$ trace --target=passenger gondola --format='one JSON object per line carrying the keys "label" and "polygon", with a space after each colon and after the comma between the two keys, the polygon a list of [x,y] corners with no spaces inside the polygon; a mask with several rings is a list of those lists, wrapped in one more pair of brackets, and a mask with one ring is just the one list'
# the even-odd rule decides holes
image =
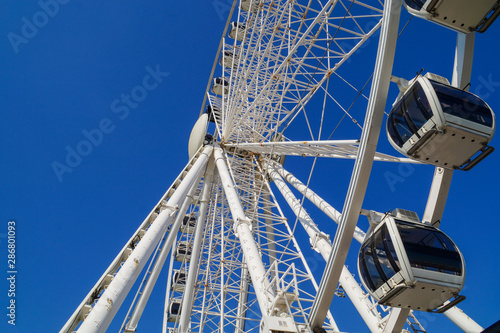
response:
{"label": "passenger gondola", "polygon": [[[188,215],[184,216],[180,229],[181,232],[188,234],[192,234],[194,231],[196,224],[197,220],[196,217],[190,214],[186,214]],[[206,136],[209,135],[208,133]]]}
{"label": "passenger gondola", "polygon": [[221,113],[221,111],[219,107],[215,106],[212,107],[209,103],[207,106],[206,104],[205,113],[209,115],[208,121],[212,123],[215,123],[215,119],[216,115],[220,117]]}
{"label": "passenger gondola", "polygon": [[474,31],[483,32],[487,30],[500,13],[500,0],[482,0],[478,1],[464,0],[404,0],[404,7],[413,15],[447,27],[463,33],[469,33]]}
{"label": "passenger gondola", "polygon": [[473,94],[450,86],[447,79],[429,73],[424,76],[419,76],[412,80],[397,99],[388,117],[387,124],[387,135],[392,146],[404,155],[422,162],[450,169],[458,169],[469,170],[491,153],[495,149],[487,146],[492,138],[495,131],[495,117],[493,112],[483,100]]}
{"label": "passenger gondola", "polygon": [[238,63],[238,55],[235,53],[231,51],[224,51],[222,56],[219,61],[219,64],[227,68],[231,68],[235,66],[234,65]]}
{"label": "passenger gondola", "polygon": [[363,285],[380,304],[395,307],[432,312],[443,312],[466,298],[458,294],[463,289],[465,274],[465,265],[462,255],[451,239],[440,230],[419,221],[415,213],[397,209],[394,213],[385,215],[382,219],[367,235],[360,249],[358,260],[358,268]]}
{"label": "passenger gondola", "polygon": [[170,322],[176,322],[179,315],[180,315],[181,311],[181,300],[177,299],[172,299],[170,304],[169,307],[169,312],[167,321]]}
{"label": "passenger gondola", "polygon": [[229,91],[229,82],[223,78],[213,78],[213,83],[211,88],[211,92],[214,94],[222,96],[223,95],[227,95]]}
{"label": "passenger gondola", "polygon": [[230,30],[229,35],[230,38],[235,39],[242,42],[246,34],[246,27],[244,24],[240,24],[236,22],[233,22],[232,21]]}
{"label": "passenger gondola", "polygon": [[175,270],[174,273],[173,278],[172,289],[175,291],[179,292],[183,292],[185,288],[186,285],[187,275],[184,270]]}
{"label": "passenger gondola", "polygon": [[184,262],[189,262],[191,257],[192,251],[191,244],[187,241],[180,241],[177,246],[176,251],[175,260],[177,261]]}
{"label": "passenger gondola", "polygon": [[260,0],[241,0],[240,7],[241,10],[254,13],[258,11],[258,7]]}

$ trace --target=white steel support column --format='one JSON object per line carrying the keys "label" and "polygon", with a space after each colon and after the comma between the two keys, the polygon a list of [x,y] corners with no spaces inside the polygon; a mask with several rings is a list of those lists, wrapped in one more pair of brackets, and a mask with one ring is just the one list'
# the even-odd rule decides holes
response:
{"label": "white steel support column", "polygon": [[209,163],[204,180],[204,184],[200,202],[198,219],[196,225],[191,257],[182,304],[178,332],[183,333],[188,332],[191,314],[194,301],[195,286],[197,278],[201,248],[203,237],[205,223],[211,192],[213,175],[215,167],[212,159]]}
{"label": "white steel support column", "polygon": [[[293,186],[302,194],[322,211],[336,223],[339,224],[341,217],[341,213],[339,212],[327,202],[304,184],[291,173],[278,164],[273,164],[273,166],[276,170],[287,182]],[[362,243],[365,237],[365,234],[360,228],[356,227],[354,234],[354,239],[360,243]]]}
{"label": "white steel support column", "polygon": [[185,215],[190,206],[193,202],[193,197],[203,174],[200,173],[193,184],[180,208],[172,225],[158,257],[156,261],[149,277],[137,303],[132,313],[129,321],[125,328],[125,332],[135,332],[140,319],[154,287],[172,246],[177,236],[178,231],[181,225]]}
{"label": "white steel support column", "polygon": [[410,309],[396,308],[392,308],[390,313],[389,316],[388,321],[383,332],[384,333],[386,333],[401,332],[404,327],[407,318],[411,310]]}
{"label": "white steel support column", "polygon": [[428,222],[435,227],[439,228],[444,209],[451,184],[453,174],[453,170],[436,167],[435,170],[431,187],[428,199],[422,221],[424,222]]}
{"label": "white steel support column", "polygon": [[271,303],[274,296],[270,287],[270,283],[265,275],[266,271],[261,259],[260,253],[256,245],[254,237],[250,228],[252,222],[246,216],[230,175],[221,149],[215,147],[214,154],[216,164],[224,191],[225,192],[233,220],[234,220],[233,229],[236,235],[239,239],[254,287],[256,295],[262,315],[271,315],[270,310]]}
{"label": "white steel support column", "polygon": [[245,260],[242,260],[243,266],[241,272],[241,284],[238,302],[237,316],[235,328],[235,333],[243,333],[245,329],[245,323],[246,309],[248,300],[249,284],[248,278],[249,274],[248,267]]}
{"label": "white steel support column", "polygon": [[[438,228],[443,214],[453,175],[453,170],[436,167],[432,184],[424,214],[422,221],[429,222]],[[470,83],[471,77],[474,48],[475,33],[466,34],[458,33],[452,81],[452,86],[462,89],[468,90],[467,85]]]}
{"label": "white steel support column", "polygon": [[[202,307],[200,315],[200,320],[201,326],[200,324],[199,332],[204,332],[204,328],[205,326],[207,313],[205,312],[207,296],[207,288],[203,288]],[[209,235],[208,246],[210,249],[213,248],[214,242],[214,235],[215,223],[210,223],[212,224],[209,232],[206,233]],[[217,205],[219,202],[219,191],[215,191],[215,195],[213,199],[214,204]],[[211,260],[212,256],[208,256],[206,265],[208,268],[212,264]],[[203,281],[204,285],[208,285],[209,279],[209,274],[205,274],[205,280]],[[212,221],[214,221],[217,213],[217,209],[213,209],[212,216]],[[223,219],[220,221],[224,221]]]}
{"label": "white steel support column", "polygon": [[[268,169],[269,175],[301,223],[301,224],[309,236],[313,249],[317,250],[322,256],[325,261],[327,261],[332,251],[332,247],[326,235],[322,233],[309,215],[300,204],[300,202],[290,190],[275,168],[268,164]],[[380,317],[371,310],[376,308],[368,301],[367,296],[363,291],[348,269],[344,265],[340,277],[340,282],[351,301],[367,325],[371,332],[381,332]]]}
{"label": "white steel support column", "polygon": [[[220,272],[220,290],[223,291],[225,286],[225,280],[224,282],[225,273],[224,268],[225,270],[225,234],[224,236],[225,228],[225,222],[221,223],[220,233],[221,237],[220,242],[221,251]],[[219,330],[220,328],[220,333],[224,333],[223,328],[224,330],[224,319],[225,305],[224,307],[225,301],[225,292],[220,292],[220,304],[221,304],[219,317],[220,319]],[[221,217],[221,221],[224,221],[224,213],[221,209],[220,213]]]}
{"label": "white steel support column", "polygon": [[[437,167],[435,171],[430,191],[423,218],[423,221],[430,222],[434,227],[439,227],[444,210],[452,180],[453,170]],[[468,90],[467,86],[470,82],[471,78],[473,57],[474,49],[475,33],[466,34],[458,33],[452,82],[452,86],[462,89]],[[466,332],[480,332],[484,329],[460,309],[456,307],[453,307],[444,313],[453,323]]]}
{"label": "white steel support column", "polygon": [[332,252],[326,266],[317,295],[312,306],[309,318],[310,325],[314,328],[322,326],[333,297],[348,253],[362,205],[372,167],[384,114],[392,69],[394,60],[402,2],[402,0],[385,0],[383,18],[374,76],[357,158],[355,163],[338,230],[333,241]]}
{"label": "white steel support column", "polygon": [[320,231],[317,226],[306,211],[301,205],[300,202],[290,190],[276,170],[272,165],[268,165],[267,171],[286,201],[297,217],[310,239],[312,248],[319,252],[325,260],[327,260],[331,251],[331,245],[326,234]]}
{"label": "white steel support column", "polygon": [[[170,299],[170,295],[172,284],[173,277],[174,276],[170,275],[167,278],[167,284],[165,292],[165,298],[163,314],[162,333],[167,333],[167,327],[169,311]],[[175,258],[175,253],[171,251],[169,267],[169,271],[171,272],[172,271]],[[174,240],[173,248],[174,247],[175,247],[177,242]]]}
{"label": "white steel support column", "polygon": [[79,333],[101,332],[105,332],[147,261],[169,225],[178,205],[184,200],[188,191],[204,168],[212,151],[212,147],[206,147],[200,156],[167,203],[167,208],[161,212],[151,225],[142,239],[137,245],[97,302],[78,330]]}
{"label": "white steel support column", "polygon": [[470,333],[476,333],[483,332],[484,328],[482,327],[462,311],[462,310],[455,306],[445,312],[444,315],[449,318],[452,322],[465,332]]}
{"label": "white steel support column", "polygon": [[273,221],[269,217],[272,213],[270,203],[270,197],[269,193],[263,194],[263,202],[264,218],[266,229],[267,236],[269,240],[268,244],[269,254],[269,264],[272,265],[277,257],[276,250],[274,233],[273,226]]}
{"label": "white steel support column", "polygon": [[471,79],[473,59],[475,38],[475,32],[468,34],[457,33],[457,41],[453,73],[452,81],[452,85],[460,89],[466,89],[468,92],[468,85]]}

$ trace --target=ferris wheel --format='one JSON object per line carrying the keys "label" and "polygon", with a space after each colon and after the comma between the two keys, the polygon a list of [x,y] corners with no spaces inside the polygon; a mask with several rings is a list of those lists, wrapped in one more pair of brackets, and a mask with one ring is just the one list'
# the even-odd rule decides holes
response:
{"label": "ferris wheel", "polygon": [[[347,297],[370,332],[426,332],[418,317],[418,312],[442,313],[465,332],[483,332],[483,328],[456,306],[466,298],[460,294],[464,285],[466,259],[449,236],[439,229],[453,172],[466,172],[485,159],[494,149],[488,146],[496,127],[494,112],[482,99],[466,91],[470,81],[475,31],[484,32],[500,13],[500,1],[404,0],[322,0],[312,1],[234,0],[203,100],[202,109],[189,139],[189,162],[68,320],[61,332],[105,332],[112,321],[122,321],[121,332],[140,332],[140,320],[161,271],[168,271],[162,322],[163,332],[350,332],[349,323],[338,317],[330,305],[335,297]],[[418,73],[415,77],[401,78],[392,75],[397,39],[402,32],[399,16],[403,7],[416,17],[437,23],[435,29],[454,29],[458,34],[453,77],[449,80],[438,73]],[[423,218],[404,207],[377,212],[363,205],[373,163],[407,163],[420,167],[428,163],[436,168]],[[310,179],[317,174],[334,195],[322,196],[315,192]],[[377,148],[382,127],[396,152],[380,153]],[[385,110],[390,83],[400,90],[391,110]],[[323,262],[320,274],[314,272],[308,251],[316,251]],[[357,250],[357,268],[346,266],[347,256]],[[369,228],[363,231],[357,222],[362,218],[369,221]],[[130,307],[123,319],[116,316],[120,308]],[[337,178],[342,169],[344,185]],[[313,220],[312,209],[319,218]]]}

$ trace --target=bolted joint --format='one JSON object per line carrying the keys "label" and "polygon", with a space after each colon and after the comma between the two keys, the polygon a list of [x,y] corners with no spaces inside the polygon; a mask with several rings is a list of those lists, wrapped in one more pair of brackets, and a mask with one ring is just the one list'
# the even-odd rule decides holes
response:
{"label": "bolted joint", "polygon": [[386,213],[381,213],[371,210],[369,211],[369,215],[367,216],[371,227],[375,227],[377,225],[382,221],[383,221],[388,214]]}
{"label": "bolted joint", "polygon": [[174,212],[176,212],[179,208],[179,206],[177,205],[172,206],[167,204],[168,203],[167,200],[162,200],[162,202],[160,204],[159,211],[161,212],[167,209],[169,209]]}
{"label": "bolted joint", "polygon": [[241,217],[237,217],[233,225],[233,230],[236,235],[238,234],[237,231],[239,227],[241,224],[245,224],[249,226],[250,230],[252,230],[252,223],[250,219],[246,217],[240,218]]}
{"label": "bolted joint", "polygon": [[311,247],[312,248],[317,252],[320,253],[319,249],[318,248],[318,243],[321,239],[325,239],[329,244],[330,240],[330,236],[323,232],[319,231],[317,232],[316,232],[314,236],[310,239]]}

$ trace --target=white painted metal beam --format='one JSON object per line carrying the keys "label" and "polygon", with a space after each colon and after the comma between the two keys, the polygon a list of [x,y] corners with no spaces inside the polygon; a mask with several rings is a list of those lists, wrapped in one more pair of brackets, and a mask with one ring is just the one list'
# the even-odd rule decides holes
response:
{"label": "white painted metal beam", "polygon": [[191,258],[185,287],[180,316],[178,332],[183,333],[189,331],[189,327],[192,309],[194,301],[195,286],[198,272],[201,249],[201,244],[203,240],[205,223],[211,192],[213,175],[215,167],[212,159],[209,163],[205,177],[204,182],[199,209],[199,214],[195,229]]}
{"label": "white painted metal beam", "polygon": [[[436,227],[439,227],[444,211],[453,175],[453,170],[445,169],[437,167],[435,171],[432,184],[424,214],[423,221],[429,222]],[[453,70],[452,85],[460,89],[468,90],[468,85],[471,79],[475,37],[475,33],[466,34],[458,33],[457,38],[454,67]],[[482,332],[483,328],[456,306],[448,310],[444,313],[452,322],[465,332]]]}
{"label": "white painted metal beam", "polygon": [[[170,298],[172,287],[173,276],[169,275],[167,278],[167,285],[165,289],[164,306],[163,314],[162,329],[162,333],[168,333],[170,332],[168,328],[167,327],[169,315],[169,306],[171,301]],[[175,259],[175,253],[171,251],[169,266],[168,270],[169,272],[173,272],[173,267]],[[173,246],[175,247],[177,243],[178,242],[174,242]]]}
{"label": "white painted metal beam", "polygon": [[385,108],[395,53],[402,0],[385,0],[384,11],[379,46],[371,91],[359,149],[342,214],[341,222],[333,241],[332,252],[328,261],[315,299],[308,319],[312,328],[321,327],[332,300],[348,253],[362,205],[368,182],[380,132]]}
{"label": "white painted metal beam", "polygon": [[465,332],[470,333],[478,333],[483,332],[484,328],[480,326],[480,325],[467,315],[459,308],[455,306],[445,312],[444,311],[444,315]]}
{"label": "white painted metal beam", "polygon": [[242,250],[246,260],[256,295],[262,315],[270,315],[272,301],[274,296],[270,287],[270,283],[266,276],[266,271],[261,259],[261,256],[250,228],[251,222],[246,216],[233,182],[228,170],[226,162],[221,149],[216,147],[214,153],[217,168],[230,209],[232,217],[234,222],[233,229],[236,235],[240,241]]}
{"label": "white painted metal beam", "polygon": [[202,174],[200,173],[188,193],[177,214],[174,222],[170,228],[169,233],[162,247],[162,249],[156,261],[144,287],[136,304],[128,322],[125,328],[125,332],[135,332],[137,328],[140,319],[151,294],[151,293],[162,270],[165,262],[177,236],[178,231],[190,205],[193,203],[194,195],[198,187]]}
{"label": "white painted metal beam", "polygon": [[[320,253],[325,261],[327,261],[332,251],[332,247],[326,234],[320,231],[318,227],[306,211],[301,205],[299,201],[287,186],[274,166],[268,165],[268,169],[269,175],[297,217],[310,239],[312,248]],[[368,327],[371,332],[381,332],[381,317],[376,311],[375,307],[369,301],[366,295],[345,265],[340,276],[340,282],[346,293]]]}
{"label": "white painted metal beam", "polygon": [[410,312],[410,309],[396,308],[392,308],[391,313],[390,311],[389,317],[384,330],[383,333],[391,333],[402,332],[403,329],[406,322],[406,320]]}
{"label": "white painted metal beam", "polygon": [[[234,148],[243,151],[249,151],[258,154],[275,154],[291,156],[316,157],[320,157],[346,159],[355,159],[359,150],[359,140],[324,140],[322,141],[296,141],[274,142],[243,143],[231,144],[226,144],[225,149]],[[381,153],[375,153],[374,160],[378,161],[389,162],[420,164],[422,163],[411,158],[396,157]]]}
{"label": "white painted metal beam", "polygon": [[243,333],[245,330],[246,317],[247,309],[246,311],[248,301],[249,283],[249,273],[248,268],[244,259],[242,260],[243,266],[241,272],[241,278],[240,276],[241,282],[240,291],[238,301],[237,317],[235,325],[235,333]]}
{"label": "white painted metal beam", "polygon": [[[336,223],[340,223],[341,217],[341,213],[333,207],[326,201],[303,183],[291,173],[283,168],[281,165],[276,163],[272,165],[274,168],[287,182],[293,186],[317,207],[329,217]],[[361,244],[365,237],[365,233],[361,229],[356,226],[353,238]]]}
{"label": "white painted metal beam", "polygon": [[163,235],[168,227],[179,203],[183,202],[189,190],[204,168],[212,151],[212,147],[206,147],[200,156],[167,203],[167,208],[161,212],[151,225],[142,239],[137,245],[97,302],[78,330],[79,333],[101,332],[105,332],[146,263]]}
{"label": "white painted metal beam", "polygon": [[439,228],[441,220],[443,214],[453,175],[453,170],[436,167],[435,170],[428,199],[422,221],[424,222],[428,222],[435,227]]}
{"label": "white painted metal beam", "polygon": [[83,300],[63,327],[60,332],[65,333],[73,332],[84,319],[86,318],[88,309],[91,310],[91,306],[96,303],[103,289],[105,289],[109,283],[108,279],[116,274],[126,259],[134,244],[136,244],[143,238],[146,231],[157,216],[157,214],[174,192],[174,190],[177,186],[183,180],[190,169],[191,169],[197,158],[197,156],[192,159],[189,162],[170,187],[161,198],[125,245],[105,271],[101,277]]}
{"label": "white painted metal beam", "polygon": [[[438,228],[443,214],[449,191],[453,174],[453,170],[436,167],[428,199],[423,218],[423,221],[428,222]],[[475,33],[466,34],[458,33],[456,47],[452,81],[452,86],[462,89],[468,90],[467,86],[470,82],[471,78],[473,56],[474,50]]]}

